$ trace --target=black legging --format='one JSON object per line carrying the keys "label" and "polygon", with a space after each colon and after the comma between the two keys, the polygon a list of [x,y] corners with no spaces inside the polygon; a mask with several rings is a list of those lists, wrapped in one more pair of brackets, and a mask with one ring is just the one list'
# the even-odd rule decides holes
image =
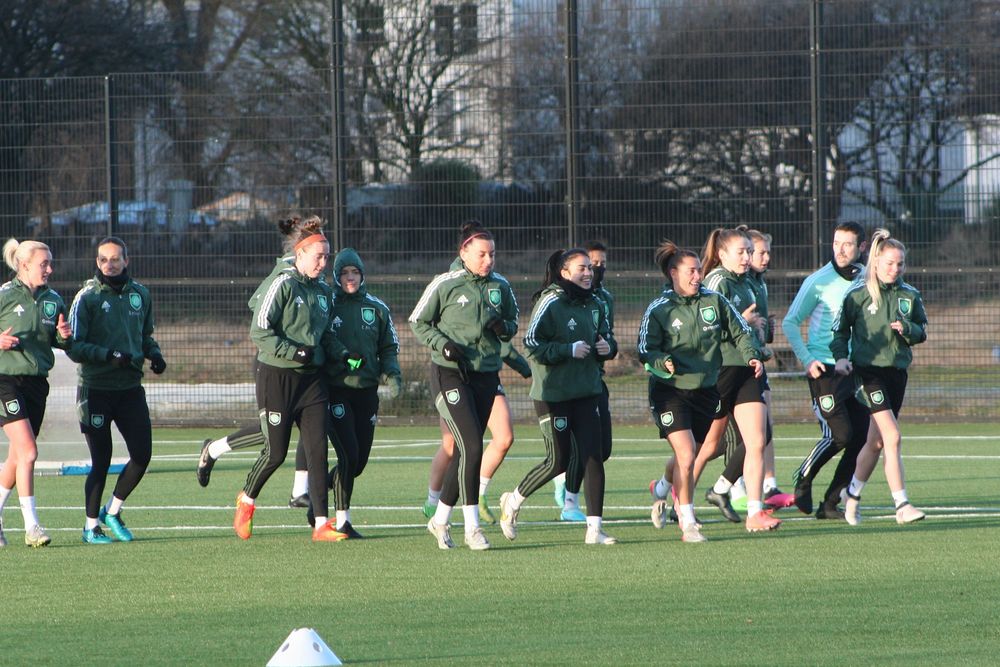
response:
{"label": "black legging", "polygon": [[517,487],[522,496],[528,497],[561,472],[567,472],[567,489],[571,479],[581,479],[586,497],[588,516],[602,516],[605,478],[602,454],[602,429],[597,407],[600,400],[600,395],[557,402],[534,401],[546,451],[546,458],[527,473]]}
{"label": "black legging", "polygon": [[[598,410],[600,418],[601,432],[601,452],[602,462],[607,462],[612,452],[612,427],[610,410],[609,393],[606,383],[602,381],[602,393],[598,398]],[[566,491],[573,493],[579,493],[583,480],[583,471],[581,470],[578,475],[571,476],[567,471],[566,484]]]}
{"label": "black legging", "polygon": [[331,388],[328,434],[337,454],[337,464],[331,471],[334,502],[337,510],[345,510],[350,508],[355,481],[365,469],[371,452],[379,403],[377,387],[359,389],[347,388]]}
{"label": "black legging", "polygon": [[468,382],[464,382],[458,370],[431,364],[431,379],[436,408],[446,423],[455,440],[455,451],[444,478],[441,500],[445,505],[455,506],[459,499],[463,499],[463,505],[477,505],[479,500],[479,476],[483,450],[483,438],[499,384],[498,372],[468,372]]}
{"label": "black legging", "polygon": [[98,519],[113,451],[111,424],[115,424],[124,439],[130,459],[119,476],[113,494],[119,499],[126,500],[142,479],[150,463],[152,450],[151,423],[144,389],[140,387],[124,390],[102,390],[78,387],[77,400],[81,413],[81,429],[91,454],[91,469],[85,481],[86,514],[88,518]]}

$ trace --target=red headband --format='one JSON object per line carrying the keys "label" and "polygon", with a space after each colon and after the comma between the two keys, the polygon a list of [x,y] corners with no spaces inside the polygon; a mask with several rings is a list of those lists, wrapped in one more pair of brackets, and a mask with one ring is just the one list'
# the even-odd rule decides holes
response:
{"label": "red headband", "polygon": [[326,241],[326,237],[320,233],[316,233],[304,238],[295,244],[294,248],[295,252],[302,248],[315,242]]}
{"label": "red headband", "polygon": [[466,239],[461,243],[460,249],[464,249],[469,243],[477,238],[481,238],[488,239],[489,236],[487,232],[477,232]]}

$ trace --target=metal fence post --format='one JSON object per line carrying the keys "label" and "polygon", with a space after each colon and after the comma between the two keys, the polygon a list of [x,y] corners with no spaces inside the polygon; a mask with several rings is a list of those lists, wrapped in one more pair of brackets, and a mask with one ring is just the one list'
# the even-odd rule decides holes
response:
{"label": "metal fence post", "polygon": [[114,120],[115,116],[113,90],[113,80],[112,75],[105,75],[104,80],[104,103],[105,121],[104,125],[105,137],[106,179],[106,193],[109,215],[108,219],[107,236],[116,236],[118,225],[118,210],[119,206],[116,185],[118,174],[118,167],[114,141],[115,124]]}
{"label": "metal fence post", "polygon": [[346,130],[345,124],[344,95],[344,29],[343,0],[331,0],[331,23],[330,72],[331,106],[331,173],[333,196],[331,217],[332,221],[331,239],[334,253],[343,247],[343,228],[346,222],[346,171],[344,167],[344,134]]}
{"label": "metal fence post", "polygon": [[813,0],[810,10],[810,89],[811,131],[813,135],[812,158],[812,192],[813,204],[812,227],[812,266],[819,266],[821,259],[820,245],[821,241],[821,229],[824,217],[825,164],[823,119],[821,105],[822,97],[821,76],[821,50],[822,0]]}
{"label": "metal fence post", "polygon": [[566,128],[566,176],[567,180],[566,197],[568,248],[576,245],[580,202],[579,187],[580,176],[578,127],[579,123],[579,64],[578,41],[578,6],[576,0],[566,0],[565,52],[566,66],[565,98]]}

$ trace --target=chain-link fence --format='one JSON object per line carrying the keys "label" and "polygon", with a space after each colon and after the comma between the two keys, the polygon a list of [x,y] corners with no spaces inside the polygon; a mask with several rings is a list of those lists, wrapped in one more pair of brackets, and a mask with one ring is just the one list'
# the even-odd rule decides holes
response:
{"label": "chain-link fence", "polygon": [[[411,337],[405,320],[425,284],[453,260],[460,222],[480,218],[498,237],[498,269],[514,283],[525,318],[549,251],[596,238],[610,246],[607,286],[616,293],[621,356],[608,368],[614,412],[619,419],[645,419],[645,383],[634,353],[637,320],[663,280],[651,263],[652,247],[664,237],[698,248],[712,228],[744,223],[774,235],[770,309],[781,316],[804,276],[828,259],[833,224],[847,219],[889,228],[908,245],[909,281],[923,291],[931,322],[929,342],[917,349],[906,411],[908,418],[986,420],[1000,417],[1000,291],[995,270],[1000,254],[1000,96],[997,85],[1000,2],[966,0],[721,0],[717,2],[626,0],[487,0],[483,2],[347,0],[319,51],[330,56],[321,70],[300,57],[255,67],[192,73],[109,74],[105,77],[0,80],[0,226],[5,235],[49,242],[56,258],[55,285],[68,299],[94,268],[95,241],[112,232],[128,241],[134,275],[153,291],[160,340],[170,365],[167,375],[146,378],[157,423],[223,423],[254,418],[246,300],[280,251],[275,219],[296,210],[325,217],[337,247],[354,246],[365,258],[369,288],[391,306],[400,335],[407,390],[402,400],[384,402],[385,419],[433,420],[425,377],[428,355]],[[809,419],[807,390],[780,334],[771,371],[778,419]],[[504,374],[517,416],[529,416],[526,381]]]}

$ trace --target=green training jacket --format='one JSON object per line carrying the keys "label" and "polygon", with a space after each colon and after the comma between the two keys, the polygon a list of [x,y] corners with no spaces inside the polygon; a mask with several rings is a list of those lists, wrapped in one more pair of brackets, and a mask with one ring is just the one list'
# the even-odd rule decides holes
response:
{"label": "green training jacket", "polygon": [[[258,361],[275,367],[288,368],[300,372],[315,372],[327,364],[343,363],[348,351],[339,341],[331,327],[332,313],[332,290],[323,280],[306,278],[293,265],[280,271],[260,298],[254,311],[250,328],[250,338],[259,349]],[[313,347],[313,357],[305,366],[294,359],[295,351],[301,347]]]}
{"label": "green training jacket", "polygon": [[260,284],[248,300],[248,308],[252,311],[254,311],[261,298],[266,292],[268,288],[273,281],[281,272],[281,271],[294,265],[295,255],[292,253],[277,258],[274,266],[271,272]]}
{"label": "green training jacket", "polygon": [[[756,304],[756,296],[748,277],[749,271],[744,274],[736,274],[720,266],[710,271],[703,282],[703,286],[710,290],[717,291],[728,300],[743,321],[742,314],[751,304]],[[723,366],[741,366],[746,364],[741,352],[730,338],[722,343]],[[758,337],[756,329],[751,328],[751,333],[758,349],[762,348],[764,342]]]}
{"label": "green training jacket", "polygon": [[[528,395],[534,400],[554,402],[599,395],[603,392],[600,362],[616,357],[618,346],[610,330],[604,303],[593,294],[583,299],[572,298],[558,284],[551,284],[543,290],[534,306],[524,341],[532,371],[532,384]],[[591,346],[591,353],[583,359],[573,358],[572,343],[582,341]],[[610,354],[599,356],[593,346],[600,335],[610,344]]]}
{"label": "green training jacket", "polygon": [[[847,358],[856,366],[867,367],[890,367],[905,369],[911,364],[913,356],[911,347],[926,340],[927,318],[919,291],[900,279],[889,285],[879,282],[880,304],[875,304],[862,279],[858,279],[845,295],[838,319],[833,326],[833,337],[830,348],[836,360]],[[895,321],[901,321],[903,334],[895,332],[889,325]]]}
{"label": "green training jacket", "polygon": [[[337,337],[349,352],[360,354],[365,361],[357,371],[352,371],[343,363],[327,364],[323,367],[332,386],[358,388],[378,386],[381,375],[401,375],[398,359],[399,343],[388,306],[378,298],[368,293],[364,280],[364,266],[358,253],[353,248],[344,248],[336,256],[334,263],[333,286],[334,296],[331,326]],[[343,291],[339,281],[340,272],[346,266],[356,266],[362,273],[362,281],[359,291],[351,295]]]}
{"label": "green training jacket", "polygon": [[[483,278],[471,273],[458,261],[460,268],[436,276],[427,286],[409,318],[410,325],[419,341],[430,348],[432,362],[443,367],[457,368],[457,363],[444,360],[441,350],[448,341],[452,341],[462,349],[470,369],[479,372],[494,372],[500,370],[502,363],[500,353],[501,342],[510,340],[518,329],[518,306],[509,282],[500,274],[492,272]],[[500,336],[486,326],[487,322],[497,317],[503,321],[504,329]]]}
{"label": "green training jacket", "polygon": [[42,286],[34,294],[16,277],[0,287],[0,332],[11,328],[10,335],[19,337],[19,346],[10,350],[0,350],[0,375],[46,377],[54,364],[54,356],[51,347],[67,349],[71,343],[70,339],[62,339],[56,330],[56,323],[60,314],[66,317],[66,307],[62,297],[48,286]]}
{"label": "green training jacket", "polygon": [[667,378],[653,374],[653,380],[681,389],[692,390],[716,385],[720,368],[724,365],[723,360],[723,346],[730,346],[739,351],[741,365],[746,365],[753,359],[760,359],[759,346],[748,325],[729,301],[719,293],[701,286],[697,295],[689,297],[678,295],[668,283],[660,295],[649,304],[640,322],[637,346],[640,361],[660,369],[666,360],[672,360],[675,368],[674,374]]}
{"label": "green training jacket", "polygon": [[[70,323],[73,330],[73,343],[67,354],[79,364],[78,373],[81,386],[98,389],[113,390],[131,389],[141,384],[144,359],[162,356],[159,346],[153,337],[154,325],[151,299],[147,288],[130,277],[119,292],[95,277],[86,281],[73,300],[70,310]],[[110,350],[118,350],[132,356],[132,362],[127,368],[117,368],[106,360]]]}
{"label": "green training jacket", "polygon": [[754,296],[757,305],[756,312],[764,318],[765,324],[765,339],[773,339],[774,331],[769,316],[769,307],[768,302],[769,298],[767,285],[763,273],[754,272],[751,268],[746,275],[746,281]]}

